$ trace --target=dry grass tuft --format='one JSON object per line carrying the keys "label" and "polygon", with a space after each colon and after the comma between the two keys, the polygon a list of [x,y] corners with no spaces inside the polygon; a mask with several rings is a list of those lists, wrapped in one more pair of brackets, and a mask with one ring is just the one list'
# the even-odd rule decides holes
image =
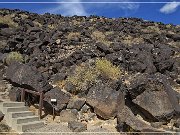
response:
{"label": "dry grass tuft", "polygon": [[121,41],[122,43],[127,45],[138,44],[144,43],[144,39],[140,37],[139,38],[135,38],[129,35],[125,37],[123,37],[123,39]]}
{"label": "dry grass tuft", "polygon": [[68,77],[66,81],[69,82],[71,82],[75,87],[76,85],[76,91],[73,93],[75,94],[80,92],[82,88],[86,85],[93,84],[96,80],[98,76],[98,75],[97,71],[93,68],[85,66],[86,65],[80,65],[82,66],[77,66],[73,75]]}
{"label": "dry grass tuft", "polygon": [[109,45],[113,42],[111,42],[106,39],[106,35],[99,31],[94,31],[94,33],[93,31],[91,35],[92,39],[93,39],[97,41],[98,42],[100,42],[106,45]]}
{"label": "dry grass tuft", "polygon": [[34,25],[38,27],[42,27],[42,24],[37,21],[33,21]]}
{"label": "dry grass tuft", "polygon": [[68,34],[67,39],[70,40],[74,39],[75,38],[79,38],[80,37],[80,33],[78,32],[72,32]]}
{"label": "dry grass tuft", "polygon": [[18,27],[18,24],[16,23],[12,20],[12,16],[11,15],[7,15],[5,16],[0,16],[0,23],[8,24],[10,27]]}
{"label": "dry grass tuft", "polygon": [[120,76],[122,74],[120,68],[114,65],[109,61],[105,59],[97,59],[96,62],[96,68],[100,73],[101,75],[105,75],[107,77],[114,80],[117,80]]}
{"label": "dry grass tuft", "polygon": [[6,64],[10,65],[12,63],[10,62],[16,61],[20,62],[24,62],[24,58],[23,57],[20,53],[16,52],[10,52],[7,56],[5,60]]}
{"label": "dry grass tuft", "polygon": [[55,29],[55,24],[49,24],[48,27],[50,29]]}

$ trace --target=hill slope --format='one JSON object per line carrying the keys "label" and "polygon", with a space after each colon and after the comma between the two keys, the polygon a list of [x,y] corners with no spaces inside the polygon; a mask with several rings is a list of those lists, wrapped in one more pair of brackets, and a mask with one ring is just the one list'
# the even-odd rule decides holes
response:
{"label": "hill slope", "polygon": [[[18,93],[20,88],[30,89],[44,92],[47,103],[50,103],[50,98],[54,98],[58,99],[56,110],[61,116],[62,110],[68,111],[74,109],[80,113],[84,106],[88,106],[92,109],[91,112],[102,119],[108,119],[117,118],[117,126],[118,130],[129,131],[155,131],[164,125],[151,127],[158,122],[166,125],[171,121],[174,132],[178,127],[180,108],[179,104],[180,86],[180,26],[171,25],[171,24],[166,25],[161,23],[146,21],[136,18],[108,18],[96,16],[92,16],[88,17],[82,16],[64,17],[60,15],[54,15],[48,14],[40,15],[18,10],[0,9],[0,46],[1,74],[5,76],[3,79],[8,80],[14,87],[9,91],[9,95],[12,100],[16,98],[14,93]],[[82,113],[79,117],[78,121],[88,121],[82,117],[86,114]],[[30,100],[35,102],[36,98],[32,96]],[[57,87],[52,89],[52,85]],[[145,120],[139,119],[139,116]]]}

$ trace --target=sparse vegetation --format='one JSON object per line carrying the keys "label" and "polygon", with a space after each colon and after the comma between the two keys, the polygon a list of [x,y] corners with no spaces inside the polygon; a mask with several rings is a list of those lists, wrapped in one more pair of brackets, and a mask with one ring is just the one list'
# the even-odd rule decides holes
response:
{"label": "sparse vegetation", "polygon": [[42,27],[42,24],[37,21],[33,21],[34,25],[38,27]]}
{"label": "sparse vegetation", "polygon": [[67,39],[70,40],[74,39],[75,38],[79,38],[80,37],[80,33],[78,32],[72,32],[68,34]]}
{"label": "sparse vegetation", "polygon": [[[99,76],[99,75],[103,76],[108,79],[116,80],[120,77],[121,73],[120,68],[114,65],[109,61],[104,58],[102,59],[97,59],[94,65],[88,66],[90,65],[83,64],[79,66],[77,66],[75,70],[73,75],[67,78],[65,83],[70,82],[75,86],[76,86],[76,90],[74,91],[74,95],[75,94],[79,93],[84,86],[86,86],[94,84],[97,80]],[[62,88],[62,86],[64,86],[64,82],[60,81],[62,82],[58,82],[57,85]],[[63,82],[63,85],[62,84]]]}
{"label": "sparse vegetation", "polygon": [[11,15],[7,15],[5,16],[0,16],[0,23],[8,24],[10,27],[18,27],[18,24],[16,23],[12,20],[12,16]]}
{"label": "sparse vegetation", "polygon": [[162,32],[159,28],[158,26],[149,26],[146,28],[141,30],[142,32],[147,33],[154,33],[154,32],[159,34],[163,33]]}
{"label": "sparse vegetation", "polygon": [[20,15],[22,19],[27,19],[28,17],[28,15],[24,14],[22,14]]}
{"label": "sparse vegetation", "polygon": [[10,52],[7,56],[5,60],[5,62],[8,66],[9,64],[10,66],[11,62],[16,61],[20,62],[24,62],[24,58],[23,57],[20,53],[16,52]]}
{"label": "sparse vegetation", "polygon": [[55,25],[53,24],[49,24],[48,27],[50,29],[54,29],[55,27]]}
{"label": "sparse vegetation", "polygon": [[106,35],[99,31],[95,31],[91,33],[93,34],[91,35],[92,39],[97,40],[95,41],[100,42],[106,45],[110,45],[112,43],[106,39]]}
{"label": "sparse vegetation", "polygon": [[80,65],[82,66],[77,66],[73,75],[68,77],[66,81],[69,82],[71,82],[75,87],[76,85],[76,91],[74,91],[74,94],[76,94],[80,92],[83,86],[84,87],[86,85],[88,85],[93,84],[96,80],[98,76],[98,72],[94,69],[96,68],[86,66],[84,65]]}
{"label": "sparse vegetation", "polygon": [[63,81],[59,81],[55,82],[55,86],[56,85],[62,89],[64,88],[66,82],[64,81],[66,80],[61,80]]}
{"label": "sparse vegetation", "polygon": [[118,67],[114,65],[109,61],[105,59],[97,59],[96,62],[96,68],[100,73],[101,75],[105,75],[107,77],[111,79],[117,80],[120,76],[121,75],[121,71],[120,71],[119,67]]}
{"label": "sparse vegetation", "polygon": [[144,43],[144,42],[143,38],[139,37],[140,38],[135,38],[129,35],[124,37],[123,38],[121,41],[123,43],[127,45],[137,44]]}

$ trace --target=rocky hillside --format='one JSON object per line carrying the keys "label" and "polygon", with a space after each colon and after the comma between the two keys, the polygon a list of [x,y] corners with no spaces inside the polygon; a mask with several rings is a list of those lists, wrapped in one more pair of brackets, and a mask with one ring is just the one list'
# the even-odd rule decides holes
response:
{"label": "rocky hillside", "polygon": [[[52,108],[50,98],[57,98],[56,114],[62,116],[61,121],[69,122],[70,127],[73,131],[77,131],[73,126],[82,122],[86,124],[95,119],[100,119],[106,121],[110,119],[117,119],[116,127],[117,131],[126,131],[130,132],[137,131],[147,132],[151,131],[178,131],[180,124],[180,26],[176,25],[159,23],[135,18],[108,18],[96,16],[80,16],[64,17],[60,15],[47,14],[41,15],[18,10],[0,9],[0,63],[1,79],[11,84],[11,89],[9,89],[9,98],[12,100],[19,100],[20,96],[20,90],[24,88],[31,90],[42,92],[45,94],[44,101],[45,110],[49,113]],[[29,104],[37,103],[38,97],[31,95],[26,95],[26,102]]]}

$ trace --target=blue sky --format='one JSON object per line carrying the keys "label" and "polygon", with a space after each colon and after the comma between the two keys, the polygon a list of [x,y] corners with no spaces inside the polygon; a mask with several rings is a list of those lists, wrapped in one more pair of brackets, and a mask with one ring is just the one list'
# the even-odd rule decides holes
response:
{"label": "blue sky", "polygon": [[[65,16],[80,15],[96,15],[114,18],[115,17],[135,17],[153,21],[162,22],[166,24],[172,23],[173,24],[180,24],[180,0],[0,0],[0,2],[76,2],[74,3],[30,3],[0,3],[0,8],[20,9],[32,12],[37,13],[43,14],[47,12],[56,14],[60,14]],[[104,3],[81,3],[83,2],[106,2]],[[126,3],[108,3],[110,2],[128,2]],[[134,2],[152,2],[150,3],[132,3]],[[152,3],[154,2],[163,2],[161,3]]]}

